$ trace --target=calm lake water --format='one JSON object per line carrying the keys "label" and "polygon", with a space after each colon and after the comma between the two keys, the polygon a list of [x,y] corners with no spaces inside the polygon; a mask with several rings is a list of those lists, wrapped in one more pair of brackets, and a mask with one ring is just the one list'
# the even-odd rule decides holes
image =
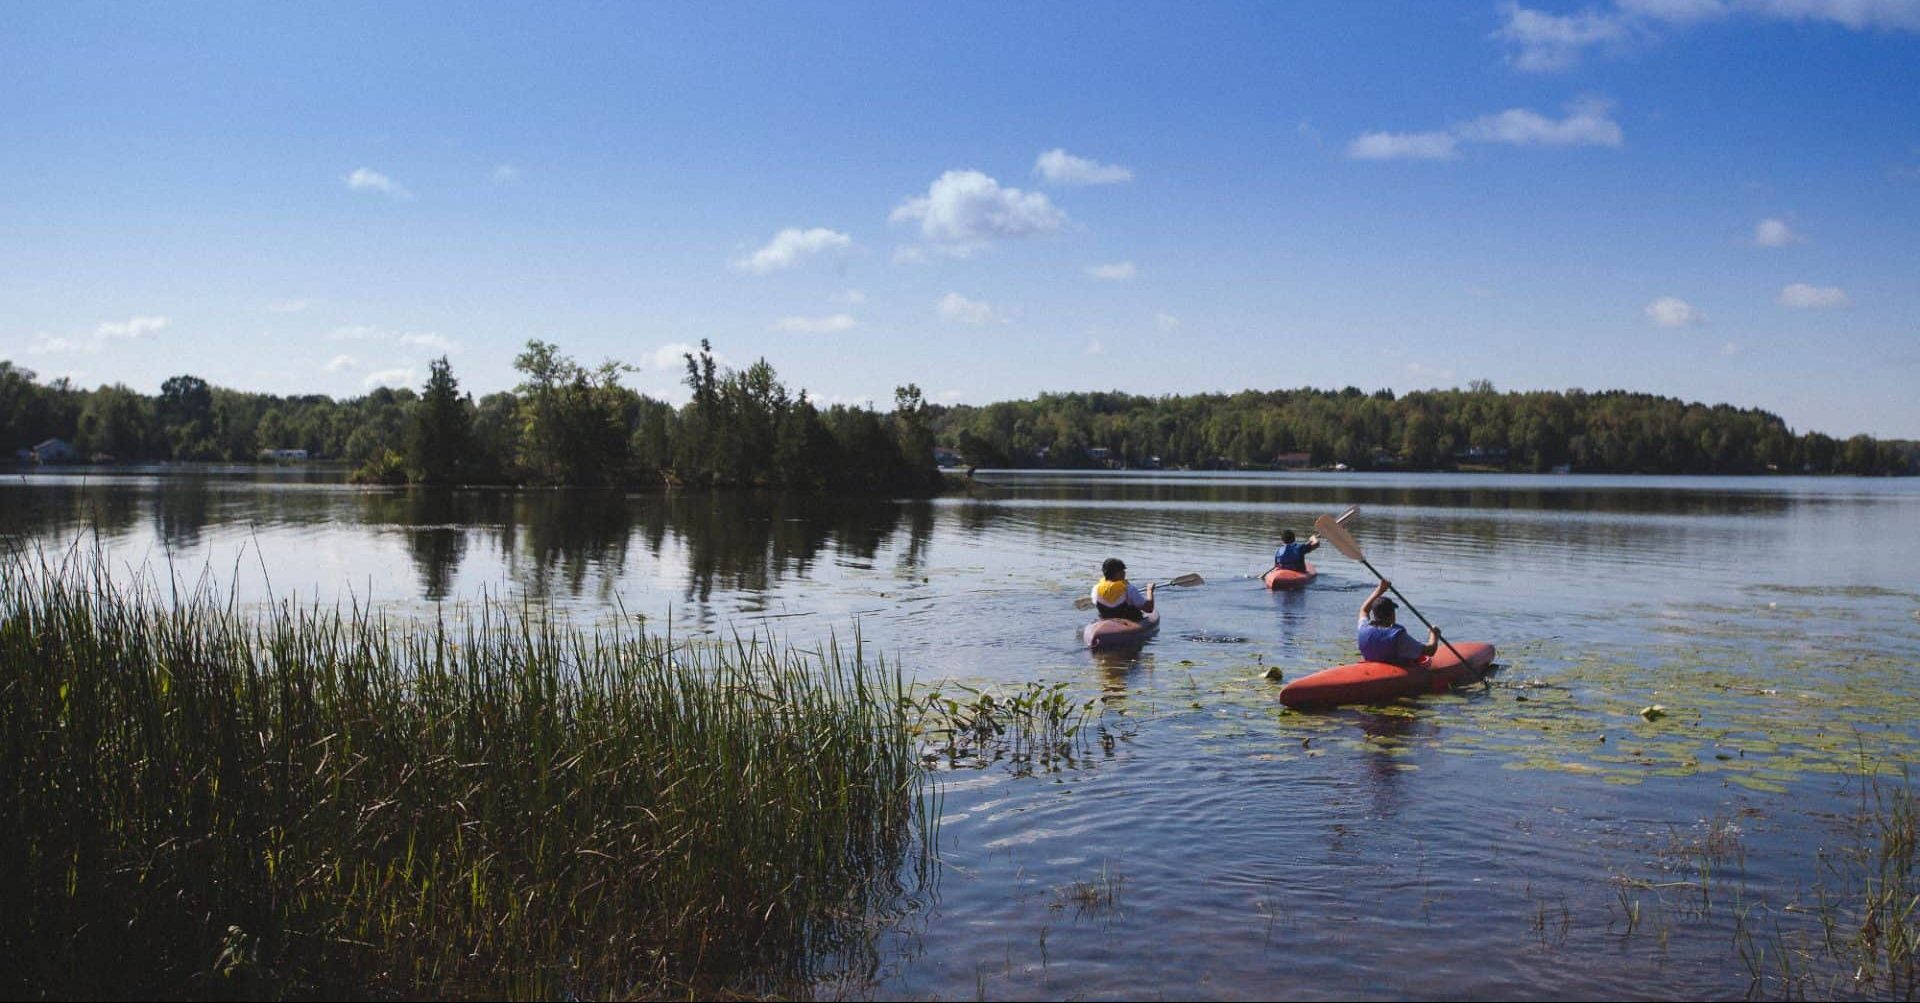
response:
{"label": "calm lake water", "polygon": [[[1920,740],[1920,484],[1915,481],[1454,475],[983,474],[972,492],[927,502],[805,500],[782,496],[563,492],[409,492],[350,488],[317,471],[178,474],[107,472],[11,475],[0,488],[0,535],[53,548],[100,545],[118,567],[211,576],[245,601],[354,598],[417,614],[482,595],[528,598],[586,621],[632,613],[678,635],[759,632],[806,645],[854,634],[926,685],[1060,683],[1101,707],[1104,735],[1070,766],[1025,775],[1004,762],[942,773],[937,876],[882,938],[879,969],[834,991],[889,997],[1096,998],[1739,997],[1813,935],[1819,892],[1838,893],[1847,876],[1821,859],[1858,842],[1863,765],[1896,782]],[[1350,527],[1377,566],[1454,639],[1494,641],[1504,667],[1489,685],[1392,707],[1306,715],[1283,711],[1263,669],[1277,665],[1288,679],[1352,658],[1352,620],[1372,578],[1328,547],[1314,556],[1323,577],[1306,592],[1270,594],[1258,585],[1280,532],[1356,503],[1363,511]],[[1163,630],[1136,655],[1094,657],[1077,644],[1085,615],[1072,609],[1106,556],[1122,556],[1139,582],[1198,571],[1207,585],[1162,592]],[[1874,993],[1823,974],[1818,994]]]}

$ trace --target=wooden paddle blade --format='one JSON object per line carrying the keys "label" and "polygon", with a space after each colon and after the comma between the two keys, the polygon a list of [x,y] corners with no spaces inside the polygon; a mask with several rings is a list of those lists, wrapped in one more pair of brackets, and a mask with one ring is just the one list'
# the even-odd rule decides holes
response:
{"label": "wooden paddle blade", "polygon": [[1206,583],[1199,573],[1188,573],[1175,578],[1165,584],[1174,587],[1186,587],[1202,585]]}
{"label": "wooden paddle blade", "polygon": [[1364,561],[1365,557],[1359,546],[1343,527],[1332,516],[1322,515],[1315,520],[1315,531],[1325,540],[1330,543],[1345,556],[1356,561]]}

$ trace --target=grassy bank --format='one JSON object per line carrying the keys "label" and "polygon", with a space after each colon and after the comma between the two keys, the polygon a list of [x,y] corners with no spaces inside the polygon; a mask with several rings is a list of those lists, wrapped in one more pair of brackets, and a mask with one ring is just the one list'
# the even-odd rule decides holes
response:
{"label": "grassy bank", "polygon": [[922,856],[926,805],[897,673],[859,658],[777,650],[765,644],[677,647],[633,629],[564,627],[527,608],[487,603],[445,624],[388,623],[370,610],[282,606],[241,611],[208,587],[113,586],[90,560],[59,565],[17,555],[0,560],[0,902],[0,978],[9,994],[52,997],[269,995],[614,996],[780,990],[834,966],[865,967],[866,933]]}

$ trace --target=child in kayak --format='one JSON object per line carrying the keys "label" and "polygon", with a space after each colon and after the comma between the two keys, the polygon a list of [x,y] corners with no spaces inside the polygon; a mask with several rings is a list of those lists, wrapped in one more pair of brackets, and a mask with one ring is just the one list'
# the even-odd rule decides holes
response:
{"label": "child in kayak", "polygon": [[1287,529],[1282,532],[1282,546],[1275,551],[1274,566],[1287,570],[1302,573],[1306,571],[1306,554],[1316,549],[1320,542],[1317,535],[1310,536],[1306,543],[1296,543],[1296,536],[1293,530]]}
{"label": "child in kayak", "polygon": [[1441,634],[1437,627],[1429,627],[1428,639],[1424,645],[1414,641],[1404,628],[1395,624],[1397,605],[1392,599],[1383,597],[1392,584],[1383,578],[1361,606],[1357,630],[1357,644],[1362,660],[1407,667],[1422,657],[1431,656],[1439,646]]}
{"label": "child in kayak", "polygon": [[1154,610],[1154,584],[1149,584],[1144,594],[1126,580],[1126,567],[1118,558],[1108,558],[1102,565],[1102,580],[1093,587],[1091,594],[1099,619],[1123,619],[1138,622]]}

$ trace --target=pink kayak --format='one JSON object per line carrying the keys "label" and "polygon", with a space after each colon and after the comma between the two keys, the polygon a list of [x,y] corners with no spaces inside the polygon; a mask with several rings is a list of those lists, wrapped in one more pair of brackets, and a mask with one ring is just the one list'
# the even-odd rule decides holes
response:
{"label": "pink kayak", "polygon": [[1303,587],[1317,579],[1317,571],[1309,562],[1304,572],[1297,572],[1276,566],[1264,575],[1262,580],[1268,589],[1276,591]]}
{"label": "pink kayak", "polygon": [[1156,611],[1145,614],[1142,620],[1137,622],[1123,619],[1099,619],[1087,625],[1082,632],[1082,638],[1087,647],[1094,650],[1104,650],[1138,645],[1157,632],[1161,615]]}
{"label": "pink kayak", "polygon": [[1440,693],[1455,685],[1478,680],[1495,659],[1494,645],[1482,642],[1451,642],[1465,660],[1458,659],[1444,643],[1431,658],[1424,658],[1409,668],[1378,662],[1360,662],[1327,669],[1300,678],[1281,688],[1280,701],[1289,708],[1320,708],[1359,703],[1375,703],[1423,693]]}

